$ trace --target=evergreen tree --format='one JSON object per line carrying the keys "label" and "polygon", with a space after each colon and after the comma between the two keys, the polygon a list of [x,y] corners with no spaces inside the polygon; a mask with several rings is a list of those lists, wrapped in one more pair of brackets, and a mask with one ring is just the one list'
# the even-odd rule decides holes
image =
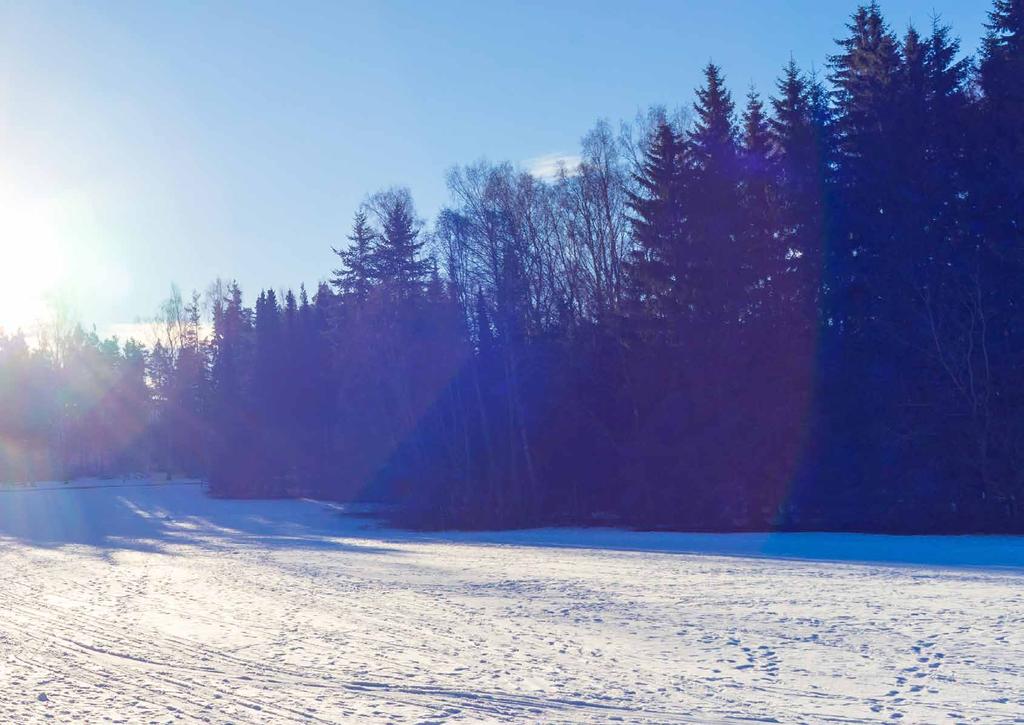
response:
{"label": "evergreen tree", "polygon": [[[993,111],[1005,113],[1007,117],[1004,121],[1005,126],[1016,124],[1024,107],[1024,2],[1020,0],[994,0],[993,9],[989,12],[986,35],[983,42],[980,67],[982,88],[988,104],[992,106]],[[1019,138],[1004,139],[1011,147],[1019,143]]]}
{"label": "evergreen tree", "polygon": [[899,44],[886,24],[876,3],[857,8],[848,26],[849,36],[838,41],[841,52],[830,57],[832,94],[836,109],[835,127],[839,160],[839,203],[834,206],[839,227],[829,263],[834,278],[829,281],[834,300],[836,320],[853,334],[863,333],[878,311],[879,299],[894,291],[881,268],[894,257],[887,254],[894,242],[895,193],[900,181],[892,151],[899,140],[897,107],[900,69]]}
{"label": "evergreen tree", "polygon": [[[913,178],[919,180],[916,184],[894,183],[891,193],[891,207],[886,210],[893,230],[893,243],[901,246],[898,256],[900,268],[894,280],[908,290],[923,283],[934,254],[936,239],[929,233],[933,199],[928,197],[935,192],[926,182],[932,157],[929,124],[932,109],[928,89],[928,46],[911,25],[903,36],[901,61],[896,81],[893,130],[891,140],[893,144],[885,155],[890,158],[891,172],[897,180]],[[912,315],[909,309],[902,317],[904,323],[909,323]],[[892,254],[883,250],[881,254]]]}
{"label": "evergreen tree", "polygon": [[982,143],[983,166],[978,177],[980,207],[976,222],[983,228],[986,241],[1000,256],[1016,265],[1024,265],[1024,252],[1019,241],[1024,225],[1024,94],[1024,0],[995,0],[989,15],[980,60],[980,84],[983,91],[983,130],[979,130]]}
{"label": "evergreen tree", "polygon": [[778,158],[785,160],[782,170],[788,182],[794,184],[805,178],[804,171],[811,168],[813,138],[808,83],[792,58],[783,70],[783,75],[776,83],[777,95],[772,100],[773,116],[770,121],[772,140]]}
{"label": "evergreen tree", "polygon": [[[971,62],[969,58],[958,58],[960,44],[958,39],[951,37],[949,27],[941,24],[937,18],[933,20],[925,57],[927,112],[925,131],[927,139],[925,175],[921,180],[929,189],[930,230],[934,239],[949,230],[963,229],[970,198],[969,186],[970,150],[965,131],[970,129],[970,102],[968,90]],[[947,240],[945,251],[935,249],[936,264],[950,260],[952,240]]]}
{"label": "evergreen tree", "polygon": [[347,237],[351,243],[348,249],[333,249],[340,259],[342,266],[334,271],[331,283],[340,294],[353,296],[357,302],[363,303],[367,301],[375,274],[372,266],[373,258],[372,254],[377,235],[369,224],[366,212],[360,209],[355,216],[351,234]]}
{"label": "evergreen tree", "polygon": [[731,186],[736,172],[737,144],[737,131],[735,121],[735,108],[730,93],[725,87],[721,69],[713,63],[708,63],[704,70],[705,83],[696,92],[697,99],[694,105],[696,121],[689,135],[690,159],[703,183],[720,179],[723,185]]}
{"label": "evergreen tree", "polygon": [[205,338],[196,296],[186,306],[176,293],[161,312],[164,338],[151,352],[62,323],[46,330],[36,351],[20,336],[0,339],[0,471],[68,475],[152,467],[208,473],[215,495],[315,495],[337,499],[378,498],[395,504],[399,520],[427,526],[492,526],[606,522],[672,528],[825,528],[900,531],[1024,531],[1024,305],[1020,301],[1022,200],[1021,1],[995,0],[976,71],[946,27],[935,20],[928,35],[909,27],[898,41],[874,2],[856,10],[831,62],[828,84],[790,62],[783,70],[768,112],[755,91],[748,94],[739,119],[719,67],[706,65],[692,125],[683,130],[660,118],[645,141],[632,177],[619,160],[634,149],[602,124],[586,138],[579,172],[548,182],[505,165],[480,164],[451,173],[452,208],[424,230],[406,189],[371,195],[357,214],[337,271],[311,295],[263,291],[249,310],[236,283],[212,290],[213,336]]}
{"label": "evergreen tree", "polygon": [[[704,69],[705,83],[696,93],[697,99],[695,105],[696,121],[688,136],[688,177],[685,200],[686,212],[684,239],[686,305],[689,315],[702,326],[735,324],[744,314],[743,291],[745,284],[743,268],[749,266],[740,243],[741,223],[736,210],[741,209],[739,148],[734,105],[719,67],[710,62]],[[701,337],[707,332],[696,332]]]}
{"label": "evergreen tree", "polygon": [[742,136],[741,143],[745,164],[745,170],[759,171],[768,164],[771,153],[771,140],[769,132],[769,124],[764,112],[764,107],[759,95],[752,87],[747,96],[747,100],[742,119]]}
{"label": "evergreen tree", "polygon": [[253,395],[267,421],[272,421],[280,411],[280,386],[282,369],[283,345],[281,310],[274,289],[269,289],[261,292],[257,299],[255,307],[254,328],[255,333]]}
{"label": "evergreen tree", "polygon": [[[314,406],[311,412],[312,425],[319,435],[317,443],[322,459],[330,445],[328,438],[332,425],[336,420],[339,406],[336,361],[337,350],[332,348],[332,333],[336,332],[332,327],[332,311],[336,304],[336,299],[327,283],[320,283],[314,296],[309,314],[311,342],[310,357],[313,373]],[[327,461],[323,461],[323,466],[327,466]]]}
{"label": "evergreen tree", "polygon": [[630,219],[637,247],[628,263],[628,270],[632,283],[634,300],[642,318],[668,319],[678,315],[678,274],[682,264],[681,252],[683,178],[683,149],[680,139],[668,121],[661,119],[644,152],[642,161],[633,178],[638,190],[629,194],[628,205],[632,212]]}
{"label": "evergreen tree", "polygon": [[370,265],[374,276],[385,289],[389,300],[393,303],[405,302],[419,295],[429,270],[429,262],[420,256],[424,242],[421,238],[420,225],[416,218],[411,195],[406,188],[396,188],[377,194],[370,202],[377,215],[380,229],[370,256]]}
{"label": "evergreen tree", "polygon": [[823,115],[827,112],[822,85],[810,83],[791,58],[777,84],[777,94],[772,100],[773,113],[769,123],[777,178],[778,247],[786,262],[783,275],[777,278],[773,286],[776,301],[783,306],[793,304],[805,317],[810,314],[817,297],[819,267],[818,254],[824,246],[824,211],[826,195],[825,179],[827,160],[824,149],[828,130]]}
{"label": "evergreen tree", "polygon": [[776,293],[774,286],[782,276],[786,263],[785,247],[780,246],[777,201],[777,171],[768,120],[765,114],[763,104],[755,90],[750,89],[742,118],[742,132],[740,148],[741,164],[741,192],[743,223],[741,234],[742,274],[741,281],[747,296],[747,309],[743,311],[744,316],[767,313],[764,307]]}
{"label": "evergreen tree", "polygon": [[227,286],[226,295],[216,291],[213,302],[213,348],[211,424],[213,434],[210,462],[211,488],[217,493],[224,495],[244,495],[254,479],[249,476],[259,468],[247,454],[253,443],[247,422],[251,407],[245,395],[247,366],[249,362],[247,337],[250,329],[251,314],[243,306],[241,289],[235,281]]}
{"label": "evergreen tree", "polygon": [[195,292],[190,302],[184,306],[184,324],[174,370],[174,382],[171,406],[172,414],[170,421],[179,466],[191,474],[203,470],[206,455],[205,444],[206,435],[205,428],[208,374],[206,350],[202,337],[199,297]]}
{"label": "evergreen tree", "polygon": [[900,55],[898,42],[885,22],[876,2],[857,8],[848,26],[849,36],[837,41],[841,52],[830,57],[829,62],[832,71],[833,97],[838,113],[837,130],[840,150],[849,167],[850,183],[871,177],[869,163],[885,155],[868,153],[888,139],[895,119],[894,110],[900,72]]}

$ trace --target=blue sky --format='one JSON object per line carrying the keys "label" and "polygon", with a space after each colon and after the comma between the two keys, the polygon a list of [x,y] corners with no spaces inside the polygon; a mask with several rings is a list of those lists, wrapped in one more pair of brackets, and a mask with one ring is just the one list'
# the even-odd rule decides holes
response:
{"label": "blue sky", "polygon": [[[418,2],[0,2],[0,326],[29,325],[55,293],[70,303],[82,320],[104,329],[151,316],[173,283],[202,290],[216,276],[237,278],[251,297],[258,287],[312,285],[328,275],[334,261],[330,247],[344,242],[352,214],[367,192],[395,184],[409,185],[423,216],[432,216],[445,200],[444,175],[449,166],[482,158],[520,162],[575,151],[580,137],[599,117],[619,121],[652,104],[689,104],[703,64],[712,59],[722,66],[736,98],[752,83],[767,93],[790,53],[803,67],[822,66],[855,3],[805,0],[487,2],[426,0]],[[925,30],[934,11],[953,26],[968,53],[975,50],[990,3],[986,0],[886,0],[881,5],[891,24],[901,32],[910,21]]]}

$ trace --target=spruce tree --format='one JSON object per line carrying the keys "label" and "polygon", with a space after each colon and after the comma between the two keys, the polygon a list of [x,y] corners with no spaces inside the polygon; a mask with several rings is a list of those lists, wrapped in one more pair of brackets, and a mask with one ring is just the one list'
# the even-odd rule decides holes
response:
{"label": "spruce tree", "polygon": [[743,215],[742,244],[745,284],[751,297],[747,314],[752,314],[755,307],[764,304],[771,291],[772,282],[780,276],[785,260],[785,249],[780,247],[777,223],[777,188],[776,167],[768,121],[759,94],[751,87],[742,117],[741,156],[742,211]]}
{"label": "spruce tree", "polygon": [[816,295],[818,267],[816,263],[823,244],[824,165],[812,105],[812,89],[810,83],[791,58],[776,85],[776,96],[772,98],[772,116],[769,122],[776,176],[775,200],[778,250],[783,262],[781,273],[772,281],[773,303],[809,318]]}
{"label": "spruce tree", "polygon": [[429,271],[429,261],[422,258],[421,253],[424,242],[420,233],[420,225],[416,218],[412,198],[407,188],[387,190],[375,196],[372,203],[378,218],[379,232],[370,256],[370,266],[374,276],[384,288],[391,303],[405,302],[419,296],[423,289],[425,278]]}
{"label": "spruce tree", "polygon": [[872,154],[874,144],[885,140],[894,120],[893,112],[900,69],[900,56],[899,43],[885,22],[877,3],[873,2],[869,5],[859,7],[848,24],[848,37],[837,41],[841,51],[830,57],[829,62],[832,71],[833,99],[838,110],[837,130],[839,135],[840,151],[853,166],[852,171],[867,173],[858,163],[884,154]]}
{"label": "spruce tree", "polygon": [[742,148],[746,169],[756,169],[767,164],[771,153],[771,141],[767,119],[765,115],[763,103],[755,89],[751,88],[747,96],[747,100],[742,119]]}
{"label": "spruce tree", "polygon": [[340,294],[353,297],[356,301],[362,303],[367,300],[374,276],[372,265],[372,252],[377,235],[369,224],[366,212],[360,209],[355,216],[351,233],[347,238],[352,244],[346,249],[334,249],[341,262],[341,267],[333,272],[331,283]]}
{"label": "spruce tree", "polygon": [[1016,110],[1017,114],[1006,119],[1007,123],[1019,122],[1021,113],[1024,108],[1024,0],[994,0],[993,8],[989,13],[986,25],[987,33],[983,42],[980,66],[982,88],[988,103],[999,109],[1009,112]]}
{"label": "spruce tree", "polygon": [[893,259],[890,248],[894,240],[896,200],[894,196],[902,180],[898,175],[899,165],[894,156],[899,139],[897,106],[900,69],[899,43],[885,22],[876,2],[857,9],[848,25],[849,36],[837,41],[841,52],[830,57],[832,96],[836,109],[839,197],[835,207],[838,229],[829,265],[835,276],[830,286],[834,296],[837,322],[852,331],[862,332],[877,314],[881,298],[896,293],[882,268]]}
{"label": "spruce tree", "polygon": [[968,226],[969,208],[975,200],[971,190],[970,168],[975,163],[973,147],[969,139],[974,136],[971,79],[973,64],[971,58],[959,58],[960,41],[951,35],[949,27],[941,24],[936,17],[932,23],[926,56],[926,90],[928,105],[926,132],[928,138],[926,178],[930,191],[930,226],[933,236],[942,235],[944,230],[949,230],[940,249],[935,249],[936,264],[948,264],[955,252],[965,248],[964,233]]}
{"label": "spruce tree", "polygon": [[251,446],[251,432],[246,424],[249,407],[244,391],[248,362],[247,341],[250,325],[250,313],[243,306],[241,289],[235,281],[228,285],[226,297],[218,295],[214,300],[212,391],[213,403],[211,407],[212,429],[211,458],[211,487],[221,495],[242,494],[250,483],[248,473],[253,467],[247,463],[245,453]]}
{"label": "spruce tree", "polygon": [[630,217],[636,248],[626,266],[631,282],[633,303],[640,318],[664,320],[678,314],[677,285],[682,260],[681,251],[683,178],[682,174],[683,150],[679,137],[669,122],[662,118],[646,147],[639,167],[632,175],[638,191],[628,193],[628,205],[632,213]]}
{"label": "spruce tree", "polygon": [[705,182],[720,176],[727,184],[732,183],[738,149],[735,119],[735,108],[730,92],[726,89],[720,67],[709,62],[704,69],[705,84],[696,91],[697,100],[694,105],[696,120],[689,136],[689,150],[692,163],[698,172],[698,178]]}
{"label": "spruce tree", "polygon": [[710,62],[704,69],[705,83],[696,93],[696,121],[687,138],[688,159],[685,204],[685,275],[686,304],[690,316],[704,325],[734,325],[746,309],[744,268],[747,264],[740,241],[742,225],[738,211],[741,207],[739,148],[734,105],[719,67]]}
{"label": "spruce tree", "polygon": [[[923,282],[933,251],[934,239],[929,239],[932,195],[934,191],[927,183],[931,142],[928,131],[930,112],[930,100],[928,96],[928,47],[915,28],[911,25],[905,33],[901,48],[901,61],[896,80],[893,130],[887,152],[879,149],[873,152],[889,157],[894,178],[898,180],[915,179],[917,183],[894,183],[890,194],[891,206],[885,210],[892,223],[893,243],[899,245],[899,250],[879,253],[899,258],[899,269],[894,281],[908,291]],[[909,314],[903,314],[904,321],[909,319]],[[905,301],[911,295],[902,295]]]}
{"label": "spruce tree", "polygon": [[981,208],[977,216],[978,225],[984,227],[987,242],[1000,256],[1016,265],[1024,265],[1024,252],[1019,240],[1024,230],[1024,114],[1024,0],[995,0],[989,15],[980,60],[980,84],[983,91],[983,143],[981,152],[984,165],[979,174]]}
{"label": "spruce tree", "polygon": [[773,112],[769,124],[775,160],[779,165],[780,180],[788,193],[788,203],[793,204],[807,195],[815,177],[816,155],[811,113],[809,84],[792,58],[776,84],[777,94],[771,101]]}

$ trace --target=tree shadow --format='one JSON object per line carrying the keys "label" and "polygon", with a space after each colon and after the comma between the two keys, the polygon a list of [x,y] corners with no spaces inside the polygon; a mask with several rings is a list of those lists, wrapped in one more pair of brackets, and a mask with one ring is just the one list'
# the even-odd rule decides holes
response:
{"label": "tree shadow", "polygon": [[934,567],[1024,569],[1024,536],[903,536],[815,532],[793,533],[727,533],[646,532],[603,528],[559,528],[494,531],[419,532],[386,527],[378,517],[353,515],[354,509],[346,505],[291,499],[261,500],[211,499],[199,482],[150,483],[97,481],[27,487],[0,486],[0,549],[8,542],[40,548],[74,547],[112,561],[117,550],[185,555],[190,551],[222,551],[246,549],[291,549],[373,554],[400,554],[408,543],[492,545],[711,556]]}
{"label": "tree shadow", "polygon": [[252,548],[329,550],[368,554],[397,553],[395,548],[354,543],[350,537],[360,538],[357,526],[330,510],[299,501],[230,501],[208,498],[199,482],[175,482],[163,484],[136,484],[56,485],[0,489],[0,547],[5,540],[40,548],[83,547],[104,558],[119,550],[171,554],[185,554],[188,549],[221,550]]}

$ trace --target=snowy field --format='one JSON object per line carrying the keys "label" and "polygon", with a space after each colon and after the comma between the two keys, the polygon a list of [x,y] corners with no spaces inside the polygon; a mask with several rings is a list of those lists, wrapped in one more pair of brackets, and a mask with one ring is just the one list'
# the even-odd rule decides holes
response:
{"label": "snowy field", "polygon": [[427,722],[896,722],[1024,722],[1024,540],[992,537],[904,538],[839,535],[702,535],[550,530],[486,534],[422,535],[385,530],[315,502],[227,502],[207,499],[197,484],[88,483],[0,489],[0,722]]}

